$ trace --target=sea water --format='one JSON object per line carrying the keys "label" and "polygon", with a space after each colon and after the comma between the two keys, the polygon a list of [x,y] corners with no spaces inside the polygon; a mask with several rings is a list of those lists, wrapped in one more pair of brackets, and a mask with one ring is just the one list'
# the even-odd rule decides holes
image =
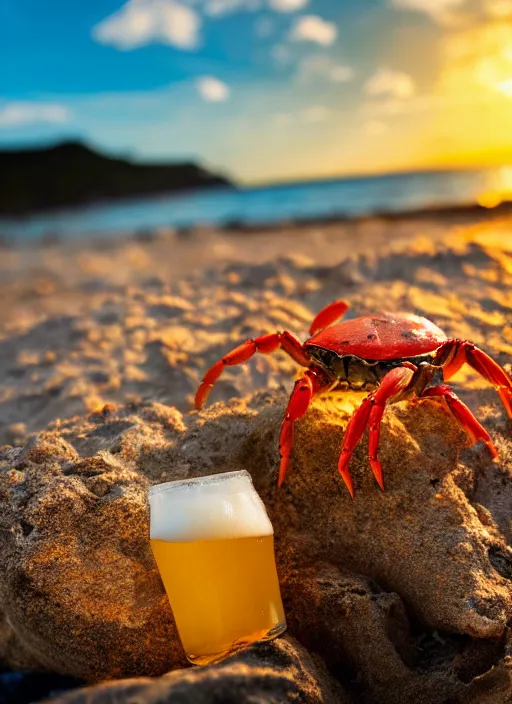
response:
{"label": "sea water", "polygon": [[216,227],[244,225],[270,225],[286,222],[404,212],[438,207],[471,205],[482,199],[486,194],[503,193],[510,198],[512,194],[512,166],[501,169],[412,173],[257,187],[221,188],[170,195],[121,200],[46,213],[26,218],[0,219],[0,234],[9,239],[28,240],[50,234],[64,238],[87,235],[101,236],[161,227],[188,228],[204,225]]}

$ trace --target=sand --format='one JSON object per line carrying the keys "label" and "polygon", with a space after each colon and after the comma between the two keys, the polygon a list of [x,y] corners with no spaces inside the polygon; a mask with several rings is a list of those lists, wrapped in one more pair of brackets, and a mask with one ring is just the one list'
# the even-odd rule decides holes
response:
{"label": "sand", "polygon": [[[370,702],[447,702],[483,702],[484,678],[498,676],[493,702],[510,701],[508,627],[510,612],[510,515],[511,425],[495,391],[467,368],[457,374],[452,386],[490,432],[501,454],[494,464],[481,446],[467,450],[467,439],[435,403],[398,404],[386,412],[381,447],[388,491],[382,494],[371,477],[364,440],[352,459],[357,501],[351,502],[335,470],[342,434],[355,399],[319,399],[299,425],[290,476],[279,493],[276,488],[278,427],[297,366],[280,352],[225,371],[210,397],[213,406],[200,415],[192,409],[193,394],[206,369],[230,348],[255,335],[286,328],[304,340],[313,314],[333,299],[344,297],[351,305],[347,315],[404,310],[427,316],[450,336],[472,340],[512,373],[512,217],[430,217],[336,223],[246,233],[198,231],[185,236],[168,231],[90,242],[50,243],[0,249],[0,446],[4,576],[0,588],[4,618],[0,635],[5,661],[14,667],[42,667],[95,681],[108,677],[159,674],[184,663],[155,566],[149,560],[145,521],[147,483],[248,467],[268,508],[279,540],[277,553],[291,634],[324,660],[332,674],[355,694],[362,686]],[[311,575],[294,555],[292,536],[300,529],[299,555],[314,558]],[[322,670],[315,691],[312,701],[322,701]],[[190,674],[180,670],[175,685],[181,687]],[[148,647],[152,657],[133,658]],[[238,677],[238,664],[228,675]]]}
{"label": "sand", "polygon": [[[374,219],[245,233],[198,230],[186,236],[169,231],[145,232],[143,236],[2,248],[0,256],[0,443],[16,443],[53,420],[95,410],[105,404],[151,399],[177,406],[182,412],[190,409],[195,389],[206,368],[224,352],[250,336],[285,328],[305,339],[312,314],[334,298],[345,297],[352,305],[349,315],[382,310],[407,310],[429,317],[449,335],[473,340],[503,364],[509,363],[512,350],[512,218],[437,218]],[[296,365],[279,353],[224,374],[211,400],[225,400],[239,393],[290,385]],[[487,413],[495,413],[495,395],[481,380],[470,381]],[[467,401],[468,383],[460,388]],[[461,381],[474,376],[461,371]]]}

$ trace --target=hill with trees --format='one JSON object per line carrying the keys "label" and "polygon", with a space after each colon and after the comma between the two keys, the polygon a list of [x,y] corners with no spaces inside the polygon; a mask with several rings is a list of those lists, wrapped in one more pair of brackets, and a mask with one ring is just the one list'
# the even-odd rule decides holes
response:
{"label": "hill with trees", "polygon": [[48,147],[14,150],[0,150],[0,215],[7,216],[23,215],[39,211],[126,197],[171,193],[185,190],[232,185],[226,178],[211,172],[192,162],[164,164],[156,163],[139,163],[131,160],[107,156],[79,142],[67,142]]}

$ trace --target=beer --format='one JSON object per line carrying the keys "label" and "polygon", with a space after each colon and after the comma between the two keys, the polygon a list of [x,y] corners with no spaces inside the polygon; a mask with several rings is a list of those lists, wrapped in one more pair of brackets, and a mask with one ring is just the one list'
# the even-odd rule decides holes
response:
{"label": "beer", "polygon": [[243,471],[159,485],[150,489],[151,529],[151,545],[171,606],[187,657],[195,664],[205,664],[214,661],[245,644],[274,637],[283,632],[286,627],[275,564],[273,530],[263,504],[254,489],[249,474]]}

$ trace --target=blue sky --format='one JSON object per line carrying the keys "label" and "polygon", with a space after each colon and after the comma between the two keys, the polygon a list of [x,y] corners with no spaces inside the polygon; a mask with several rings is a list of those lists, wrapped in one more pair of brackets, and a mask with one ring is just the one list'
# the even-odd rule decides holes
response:
{"label": "blue sky", "polygon": [[0,5],[0,145],[21,145],[78,137],[111,152],[152,160],[192,158],[230,173],[242,181],[262,181],[417,168],[512,161],[512,0],[127,0],[90,0],[81,3],[68,0],[13,0]]}

